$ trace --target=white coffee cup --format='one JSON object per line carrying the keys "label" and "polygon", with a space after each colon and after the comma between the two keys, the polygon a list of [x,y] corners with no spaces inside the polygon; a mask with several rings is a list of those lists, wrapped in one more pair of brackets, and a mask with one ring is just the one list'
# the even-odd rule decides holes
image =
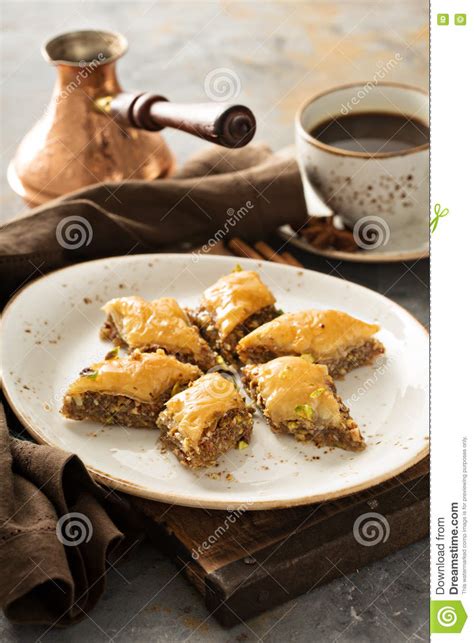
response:
{"label": "white coffee cup", "polygon": [[[385,112],[407,116],[416,119],[429,127],[429,97],[423,90],[406,85],[384,82],[367,82],[340,86],[312,97],[298,111],[296,117],[296,140],[298,159],[305,183],[333,212],[341,215],[345,223],[353,227],[363,218],[383,219],[392,231],[410,224],[428,221],[429,207],[429,143],[404,149],[400,151],[374,153],[350,151],[326,144],[313,137],[310,133],[315,127],[333,118],[350,113]],[[321,214],[328,214],[323,205]]]}

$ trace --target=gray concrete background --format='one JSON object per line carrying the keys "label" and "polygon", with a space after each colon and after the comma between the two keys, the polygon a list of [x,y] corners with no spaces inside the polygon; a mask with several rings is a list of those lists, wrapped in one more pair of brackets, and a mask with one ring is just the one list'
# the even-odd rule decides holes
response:
{"label": "gray concrete background", "polygon": [[[50,98],[56,71],[41,58],[40,46],[49,37],[68,30],[97,28],[121,31],[129,41],[129,52],[118,64],[119,76],[125,89],[153,90],[177,101],[208,101],[204,88],[206,76],[216,68],[228,68],[237,74],[242,88],[237,99],[253,108],[258,120],[257,140],[264,140],[276,149],[293,142],[293,119],[297,107],[309,96],[337,84],[373,79],[375,73],[398,53],[403,59],[386,75],[386,80],[408,83],[426,88],[428,83],[428,3],[420,0],[366,2],[357,0],[267,2],[258,0],[243,2],[162,1],[158,2],[122,1],[75,2],[71,1],[6,2],[1,0],[3,27],[1,50],[1,207],[3,219],[16,215],[24,207],[6,182],[6,168],[22,137],[44,110]],[[170,130],[164,135],[181,163],[191,153],[202,147],[202,142],[186,134]]]}
{"label": "gray concrete background", "polygon": [[[176,100],[206,100],[204,83],[207,73],[222,66],[236,71],[242,86],[239,100],[255,109],[259,124],[257,139],[267,141],[276,149],[293,141],[293,112],[306,97],[338,83],[372,79],[377,70],[398,52],[403,58],[386,79],[428,87],[428,5],[420,0],[367,2],[358,0],[318,2],[135,2],[60,2],[1,2],[3,29],[1,52],[1,216],[3,220],[21,213],[23,205],[6,183],[6,167],[23,134],[46,107],[54,80],[54,71],[43,62],[38,49],[46,38],[63,31],[84,28],[120,30],[129,38],[130,51],[118,66],[124,88],[154,90]],[[0,618],[0,641],[119,641],[291,641],[388,642],[428,640],[429,560],[428,541],[422,541],[352,575],[335,581],[229,631],[221,628],[207,613],[199,596],[178,573],[173,564],[148,544],[138,545],[118,572],[110,572],[108,590],[96,609],[80,624],[65,631],[15,626]],[[425,324],[428,314],[427,267],[418,266],[362,267],[354,264],[332,265],[295,251],[307,267],[338,274],[383,292],[408,308]],[[204,143],[175,131],[164,134],[180,162]]]}

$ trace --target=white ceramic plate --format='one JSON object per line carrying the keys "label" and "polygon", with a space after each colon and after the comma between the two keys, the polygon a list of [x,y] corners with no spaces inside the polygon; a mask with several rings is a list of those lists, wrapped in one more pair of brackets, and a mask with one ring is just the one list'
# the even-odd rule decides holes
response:
{"label": "white ceramic plate", "polygon": [[339,497],[374,485],[399,473],[423,458],[428,452],[428,342],[425,330],[409,313],[381,295],[347,281],[314,272],[276,264],[238,259],[244,268],[257,269],[277,297],[278,305],[288,311],[314,307],[340,309],[368,321],[377,321],[384,328],[380,335],[388,353],[373,366],[360,369],[338,383],[339,394],[347,401],[369,444],[364,452],[357,454],[337,450],[329,451],[273,434],[258,415],[250,448],[225,454],[217,468],[196,472],[183,468],[171,453],[161,454],[154,431],[108,427],[65,420],[58,411],[66,387],[82,368],[104,355],[109,346],[97,336],[103,317],[100,306],[111,297],[139,294],[147,298],[174,296],[184,305],[196,304],[203,289],[235,267],[235,257],[201,257],[196,263],[191,255],[138,255],[88,262],[57,271],[32,283],[19,293],[5,310],[2,327],[3,383],[6,395],[19,418],[37,440],[78,454],[95,477],[102,483],[135,495],[190,506],[258,509],[290,506]]}

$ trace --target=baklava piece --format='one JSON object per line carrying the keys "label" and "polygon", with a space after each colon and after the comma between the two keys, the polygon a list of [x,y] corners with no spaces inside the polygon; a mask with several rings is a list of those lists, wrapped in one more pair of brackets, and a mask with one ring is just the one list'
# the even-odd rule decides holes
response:
{"label": "baklava piece", "polygon": [[366,446],[357,424],[351,417],[348,409],[337,394],[335,386],[326,366],[311,363],[299,357],[290,356],[277,358],[265,364],[245,366],[243,370],[243,380],[250,394],[255,400],[274,432],[290,434],[300,441],[313,442],[318,446],[337,447],[351,451],[362,451]]}
{"label": "baklava piece", "polygon": [[138,296],[111,299],[103,308],[107,316],[101,331],[101,338],[111,340],[117,345],[123,346],[130,350],[153,351],[159,348],[172,355],[181,361],[198,365],[204,372],[216,364],[216,356],[207,343],[200,335],[198,329],[191,324],[186,314],[181,308],[176,300],[172,298],[162,298],[152,301],[148,301]]}
{"label": "baklava piece", "polygon": [[204,338],[208,341],[212,348],[221,354],[225,360],[232,363],[235,359],[235,348],[240,339],[263,324],[275,318],[279,314],[274,305],[276,299],[255,271],[237,270],[223,277],[205,291],[199,308],[194,311],[189,311],[192,321],[199,327]]}
{"label": "baklava piece", "polygon": [[125,357],[118,357],[118,349],[114,349],[103,361],[98,362],[83,370],[78,379],[71,384],[65,395],[61,412],[68,419],[97,421],[103,424],[116,424],[129,427],[155,428],[157,418],[167,400],[187,386],[189,382],[198,378],[203,373],[197,366],[184,363],[160,350],[153,353],[144,353],[136,351]]}
{"label": "baklava piece", "polygon": [[283,314],[274,320],[260,327],[242,339],[237,348],[238,356],[243,363],[263,363],[278,357],[287,355],[302,356],[309,361],[313,361],[327,366],[331,377],[339,378],[355,368],[369,364],[379,355],[385,352],[383,344],[372,336],[380,330],[379,325],[366,323],[343,312],[332,310],[321,311],[309,310],[300,312]]}
{"label": "baklava piece", "polygon": [[249,442],[253,426],[253,409],[247,406],[232,381],[215,372],[202,376],[185,390],[169,400],[164,411],[158,417],[157,425],[161,432],[161,439],[165,447],[171,450],[181,463],[192,468],[206,467],[215,463],[218,457],[233,448],[245,449]]}

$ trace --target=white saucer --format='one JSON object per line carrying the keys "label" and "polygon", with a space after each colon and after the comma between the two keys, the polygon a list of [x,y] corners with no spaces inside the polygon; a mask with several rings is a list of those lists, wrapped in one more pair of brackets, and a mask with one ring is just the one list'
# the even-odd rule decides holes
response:
{"label": "white saucer", "polygon": [[[377,218],[372,220],[367,217],[369,228],[380,228],[380,222],[382,226],[379,241],[370,248],[363,248],[356,252],[341,251],[330,248],[320,249],[314,247],[303,237],[294,231],[287,225],[278,229],[278,234],[293,245],[310,253],[328,258],[357,262],[368,263],[413,261],[429,257],[429,218],[427,213],[426,222],[415,222],[398,230],[383,229],[383,221]],[[308,214],[312,216],[328,216],[334,214],[330,208],[314,190],[303,171],[301,175]],[[296,158],[296,149],[295,145],[289,145],[277,153],[285,158]]]}
{"label": "white saucer", "polygon": [[429,257],[429,229],[427,220],[426,225],[414,224],[399,231],[392,231],[385,244],[369,249],[362,249],[356,252],[348,252],[329,248],[323,249],[315,248],[303,237],[293,231],[291,227],[287,225],[278,229],[279,236],[288,241],[293,245],[310,253],[328,258],[366,263],[377,263],[411,261]]}

